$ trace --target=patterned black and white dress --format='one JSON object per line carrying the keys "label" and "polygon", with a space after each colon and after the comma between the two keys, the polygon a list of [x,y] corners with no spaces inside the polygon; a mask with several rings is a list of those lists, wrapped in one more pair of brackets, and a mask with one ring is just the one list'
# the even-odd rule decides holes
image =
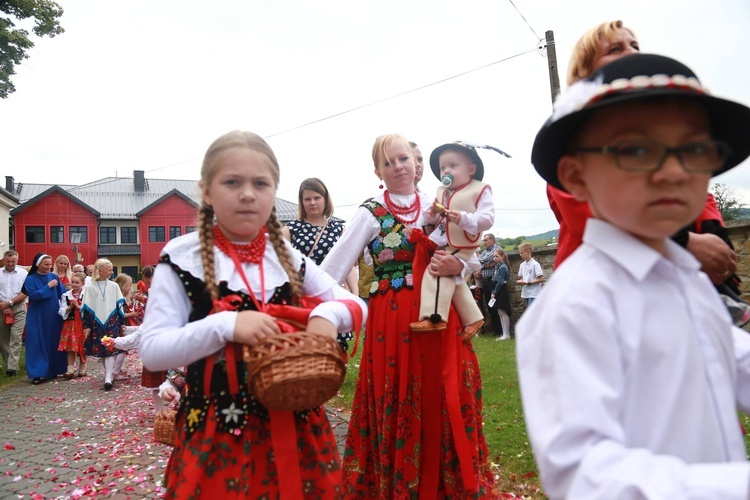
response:
{"label": "patterned black and white dress", "polygon": [[[331,249],[341,236],[344,228],[343,224],[339,221],[334,219],[328,219],[327,225],[321,226],[314,225],[304,220],[294,220],[287,223],[287,226],[290,232],[292,245],[304,255],[313,260],[317,265],[321,264]],[[354,338],[352,332],[338,333],[338,341],[344,350],[348,350],[348,342]],[[316,239],[321,231],[323,231],[312,253],[310,252]]]}
{"label": "patterned black and white dress", "polygon": [[[304,220],[296,220],[290,221],[287,225],[290,232],[292,245],[296,248],[304,255],[309,256],[318,265],[320,265],[331,249],[341,236],[344,226],[340,221],[333,219],[329,219],[327,225],[321,226],[316,226]],[[309,253],[321,229],[323,232],[312,254]]]}

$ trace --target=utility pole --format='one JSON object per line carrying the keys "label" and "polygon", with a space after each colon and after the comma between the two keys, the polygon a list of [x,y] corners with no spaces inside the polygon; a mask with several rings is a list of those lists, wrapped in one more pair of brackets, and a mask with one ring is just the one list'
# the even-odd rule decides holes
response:
{"label": "utility pole", "polygon": [[546,49],[547,55],[548,65],[550,84],[551,96],[552,104],[560,94],[560,85],[557,67],[557,62],[554,35],[553,31],[549,30],[545,34]]}

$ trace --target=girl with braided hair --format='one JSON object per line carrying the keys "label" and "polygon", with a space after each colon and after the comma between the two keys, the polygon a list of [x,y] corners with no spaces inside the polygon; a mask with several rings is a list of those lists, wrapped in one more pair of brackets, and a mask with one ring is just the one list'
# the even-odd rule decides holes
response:
{"label": "girl with braided hair", "polygon": [[[269,411],[246,389],[246,371],[241,352],[242,343],[251,347],[269,336],[281,334],[273,317],[263,312],[266,304],[297,304],[303,294],[323,301],[311,311],[306,331],[336,337],[337,332],[353,331],[355,316],[366,315],[365,303],[341,287],[284,239],[273,203],[280,175],[276,157],[266,142],[254,133],[235,131],[218,138],[206,151],[201,172],[202,203],[199,212],[199,231],[171,240],[164,248],[151,285],[141,340],[141,357],[148,370],[161,370],[187,365],[186,383],[188,388],[176,419],[177,438],[165,475],[167,498],[207,497],[213,494],[236,498],[342,498],[342,479],[336,443],[323,408],[293,413]],[[289,424],[280,430],[279,421]]]}

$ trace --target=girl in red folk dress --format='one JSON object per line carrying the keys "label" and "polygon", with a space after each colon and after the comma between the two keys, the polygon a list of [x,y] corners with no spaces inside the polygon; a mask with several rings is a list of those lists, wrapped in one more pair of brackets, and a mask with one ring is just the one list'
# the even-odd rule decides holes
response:
{"label": "girl in red folk dress", "polygon": [[80,311],[82,307],[83,291],[85,280],[85,273],[74,273],[70,278],[71,289],[61,296],[59,313],[63,320],[58,350],[67,352],[67,370],[63,377],[70,379],[75,378],[75,362],[76,356],[80,357],[79,366],[79,373],[82,377],[86,372],[86,358],[83,344],[84,340],[83,327]]}
{"label": "girl in red folk dress", "polygon": [[367,314],[363,301],[346,291],[283,238],[274,205],[279,178],[279,166],[272,150],[262,138],[252,133],[235,131],[218,138],[207,150],[201,172],[202,203],[199,212],[199,230],[169,241],[163,250],[151,286],[141,340],[141,356],[145,366],[152,371],[187,365],[186,381],[187,393],[182,399],[176,422],[176,443],[165,473],[167,498],[232,498],[343,499],[342,479],[336,442],[323,407],[301,412],[269,411],[247,390],[245,365],[242,361],[242,343],[252,347],[265,338],[280,334],[280,329],[274,318],[265,312],[271,304],[295,304],[303,294],[323,301],[311,311],[306,330],[336,338],[337,332],[348,332]]}
{"label": "girl in red folk dress", "polygon": [[143,322],[149,291],[153,276],[154,270],[154,266],[144,266],[141,271],[141,278],[136,285],[136,289],[133,295],[134,306],[134,310],[139,313],[137,320],[137,324],[139,325]]}
{"label": "girl in red folk dress", "polygon": [[426,267],[434,276],[464,275],[461,264],[451,255],[438,249],[431,261],[422,229],[424,224],[423,209],[430,206],[433,199],[414,191],[415,165],[409,142],[400,135],[392,134],[377,138],[372,153],[376,174],[387,190],[360,206],[345,232],[320,267],[341,283],[366,246],[374,260],[375,279],[370,290],[370,305],[363,352],[343,461],[345,487],[350,498],[461,498],[497,498],[493,475],[490,471],[482,425],[481,381],[477,359],[470,340],[461,339],[462,328],[454,310],[450,314],[446,329],[435,332],[411,332],[410,323],[419,320],[420,285],[418,281]]}

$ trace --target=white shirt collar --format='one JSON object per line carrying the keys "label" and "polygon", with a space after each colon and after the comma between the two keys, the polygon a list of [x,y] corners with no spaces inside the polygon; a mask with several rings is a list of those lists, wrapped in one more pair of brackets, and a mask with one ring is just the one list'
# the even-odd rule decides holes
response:
{"label": "white shirt collar", "polygon": [[673,265],[689,271],[700,270],[700,263],[690,253],[669,239],[666,242],[666,258],[625,231],[607,222],[591,217],[587,222],[583,238],[584,243],[592,246],[619,264],[632,275],[635,280],[642,281],[654,268],[659,262],[668,261]]}

